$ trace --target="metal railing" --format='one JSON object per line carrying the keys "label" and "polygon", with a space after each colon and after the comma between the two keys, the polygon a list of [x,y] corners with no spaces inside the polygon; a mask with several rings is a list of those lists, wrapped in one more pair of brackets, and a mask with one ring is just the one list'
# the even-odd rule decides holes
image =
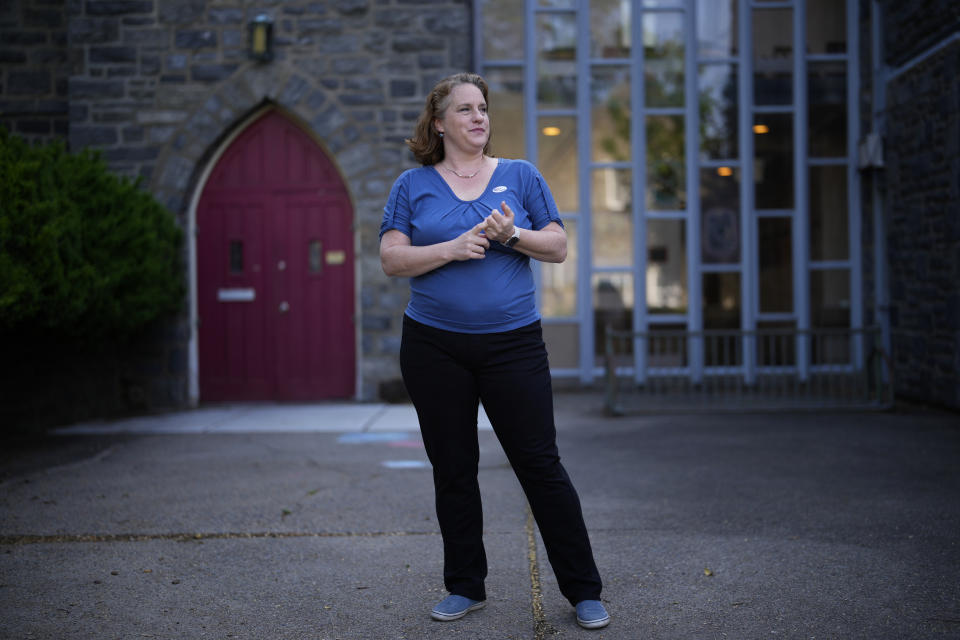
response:
{"label": "metal railing", "polygon": [[791,409],[888,408],[893,404],[893,380],[889,359],[881,347],[879,327],[799,330],[790,328],[747,331],[731,330],[694,332],[651,328],[645,332],[621,331],[608,325],[605,329],[605,410],[612,415],[634,412]]}

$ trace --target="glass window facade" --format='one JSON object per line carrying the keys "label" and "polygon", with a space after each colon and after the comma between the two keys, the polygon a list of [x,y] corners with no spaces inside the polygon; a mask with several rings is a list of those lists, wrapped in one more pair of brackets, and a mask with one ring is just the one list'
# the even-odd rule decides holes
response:
{"label": "glass window facade", "polygon": [[[564,264],[536,264],[544,331],[555,375],[575,376],[588,383],[601,375],[607,332],[633,332],[642,338],[618,350],[616,366],[633,370],[637,379],[666,372],[696,378],[713,368],[787,367],[802,373],[818,366],[841,367],[856,356],[849,339],[808,338],[811,332],[861,327],[860,248],[851,236],[859,229],[859,179],[852,156],[859,120],[854,108],[857,43],[848,41],[858,20],[855,0],[480,0],[475,3],[477,69],[489,80],[494,153],[534,161],[550,184],[568,232],[568,258]],[[794,338],[767,336],[788,331]]]}

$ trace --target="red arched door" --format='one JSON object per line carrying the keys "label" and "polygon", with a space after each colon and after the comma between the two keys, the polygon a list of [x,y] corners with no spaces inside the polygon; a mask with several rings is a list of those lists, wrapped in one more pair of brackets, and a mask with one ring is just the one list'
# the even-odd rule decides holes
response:
{"label": "red arched door", "polygon": [[312,400],[353,396],[355,369],[352,211],[346,189],[330,159],[299,127],[276,111],[269,111],[241,133],[218,161],[203,191],[197,211],[197,238],[200,396],[203,401],[246,400]]}

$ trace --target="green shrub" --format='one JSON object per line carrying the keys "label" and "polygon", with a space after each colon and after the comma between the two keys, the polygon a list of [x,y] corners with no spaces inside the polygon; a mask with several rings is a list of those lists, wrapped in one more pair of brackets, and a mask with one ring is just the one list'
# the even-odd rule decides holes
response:
{"label": "green shrub", "polygon": [[170,213],[134,181],[111,174],[96,152],[67,153],[61,143],[33,147],[0,127],[0,332],[25,331],[72,337],[128,336],[159,317],[180,310],[184,296],[184,274],[181,250],[182,233]]}

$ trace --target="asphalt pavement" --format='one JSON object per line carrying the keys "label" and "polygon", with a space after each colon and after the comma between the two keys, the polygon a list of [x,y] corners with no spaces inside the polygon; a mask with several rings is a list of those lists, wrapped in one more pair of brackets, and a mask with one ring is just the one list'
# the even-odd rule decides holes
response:
{"label": "asphalt pavement", "polygon": [[580,494],[612,621],[605,630],[583,631],[560,593],[518,484],[484,415],[479,420],[486,545],[490,568],[487,607],[455,622],[433,622],[428,612],[443,596],[441,542],[433,508],[432,478],[411,406],[386,404],[230,405],[134,419],[69,425],[40,440],[6,443],[0,458],[0,639],[204,638],[353,640],[506,639],[897,638],[960,638],[960,415],[933,411],[705,413],[604,417],[600,395],[562,392],[557,395],[558,440],[563,461]]}

